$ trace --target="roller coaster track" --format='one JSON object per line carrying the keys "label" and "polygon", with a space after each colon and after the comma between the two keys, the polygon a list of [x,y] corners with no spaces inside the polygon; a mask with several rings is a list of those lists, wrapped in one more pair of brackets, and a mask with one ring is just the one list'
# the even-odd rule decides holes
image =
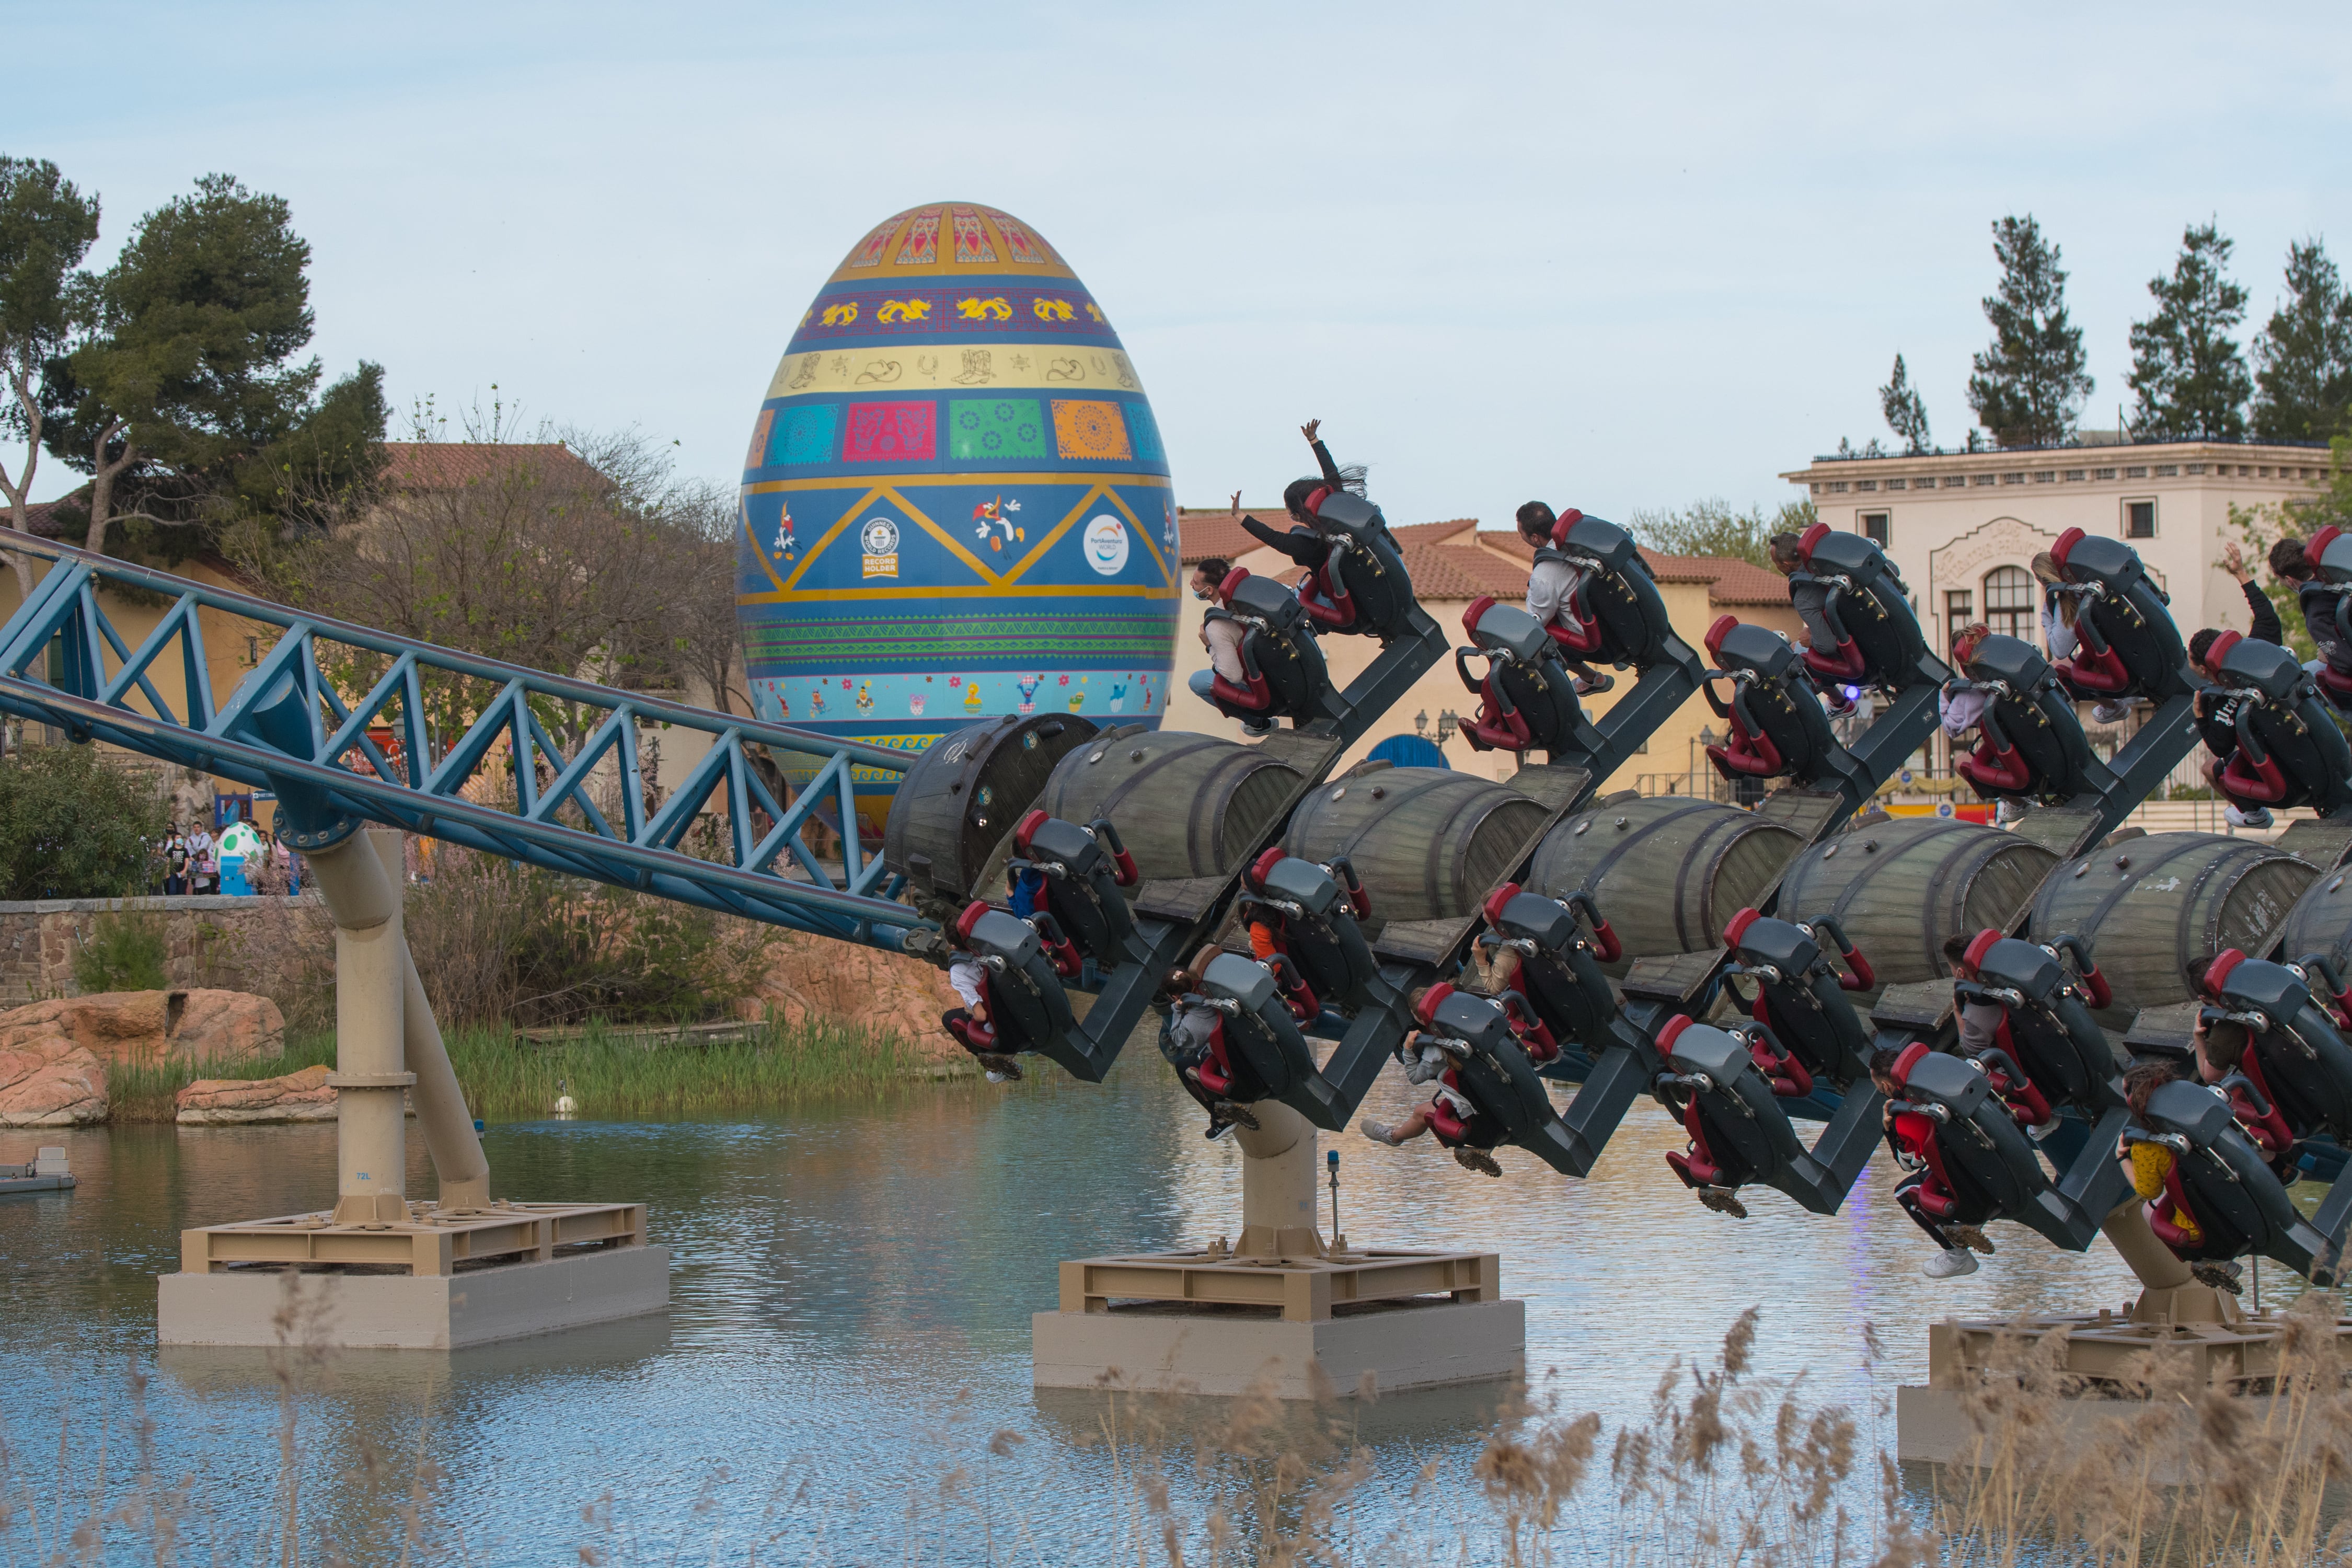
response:
{"label": "roller coaster track", "polygon": [[[843,941],[897,951],[922,917],[902,903],[881,859],[865,855],[853,827],[830,863],[814,850],[804,828],[829,805],[838,824],[855,824],[855,770],[900,774],[911,758],[887,748],[713,712],[453,651],[38,539],[16,537],[7,548],[51,564],[31,595],[0,627],[0,711],[276,793],[289,845],[319,848],[371,822],[426,835],[546,869]],[[271,647],[223,702],[215,700],[200,612],[209,610],[274,630]],[[639,769],[638,737],[651,724],[710,736],[708,754],[650,810]],[[426,692],[458,679],[491,693],[459,734],[437,745]],[[108,588],[162,596],[169,606],[134,647],[100,601]],[[818,758],[814,778],[785,805],[762,781],[755,751]],[[726,859],[701,859],[680,848],[698,813],[724,792]],[[185,711],[173,711],[153,679],[174,660],[182,676]],[[551,733],[549,718],[570,710],[585,738],[568,749]],[[351,700],[336,668],[365,670],[365,694]],[[611,813],[598,805],[590,786],[600,780],[618,801]],[[393,732],[389,747],[370,737],[371,728]]]}

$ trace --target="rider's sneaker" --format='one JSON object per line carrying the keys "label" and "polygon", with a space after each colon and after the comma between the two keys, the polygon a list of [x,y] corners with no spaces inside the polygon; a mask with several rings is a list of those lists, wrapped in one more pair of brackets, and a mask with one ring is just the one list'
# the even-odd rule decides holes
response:
{"label": "rider's sneaker", "polygon": [[1832,686],[1823,692],[1823,703],[1826,710],[1832,717],[1842,717],[1852,712],[1856,704],[1845,695],[1842,688]]}
{"label": "rider's sneaker", "polygon": [[1979,1226],[1972,1225],[1948,1225],[1943,1227],[1946,1238],[1957,1247],[1990,1256],[1995,1253],[1995,1246]]}
{"label": "rider's sneaker", "polygon": [[1358,1123],[1360,1132],[1368,1139],[1392,1147],[1397,1146],[1392,1127],[1386,1123],[1368,1119]]}
{"label": "rider's sneaker", "polygon": [[1018,1081],[1024,1077],[1023,1071],[1011,1056],[998,1054],[980,1055],[978,1059],[987,1071],[989,1081]]}
{"label": "rider's sneaker", "polygon": [[1270,733],[1274,727],[1272,720],[1261,718],[1253,718],[1242,720],[1243,728],[1246,733],[1255,736],[1261,736]]}
{"label": "rider's sneaker", "polygon": [[1453,1151],[1457,1163],[1466,1169],[1492,1177],[1498,1177],[1503,1173],[1501,1169],[1489,1152],[1465,1145]]}
{"label": "rider's sneaker", "polygon": [[2225,808],[2225,818],[2231,826],[2256,830],[2266,830],[2273,826],[2273,816],[2267,807],[2258,807],[2250,813],[2233,805]]}
{"label": "rider's sneaker", "polygon": [[1732,1188],[1718,1186],[1701,1186],[1696,1190],[1699,1202],[1712,1210],[1740,1218],[1748,1217],[1748,1211]]}
{"label": "rider's sneaker", "polygon": [[2102,701],[2094,705],[2092,711],[2093,721],[2105,725],[2120,724],[2128,715],[2131,708],[2128,703],[2117,701]]}
{"label": "rider's sneaker", "polygon": [[1260,1122],[1245,1106],[1230,1100],[1219,1100],[1213,1106],[1213,1115],[1230,1124],[1237,1124],[1254,1131],[1260,1130]]}
{"label": "rider's sneaker", "polygon": [[2215,1289],[2225,1290],[2232,1294],[2242,1294],[2242,1267],[2232,1259],[2227,1262],[2199,1262],[2191,1266],[2193,1277],[2200,1282]]}
{"label": "rider's sneaker", "polygon": [[1573,683],[1576,694],[1580,698],[1607,692],[1614,688],[1614,679],[1609,675],[1596,672],[1591,675],[1576,677]]}
{"label": "rider's sneaker", "polygon": [[1943,1279],[1963,1276],[1975,1272],[1979,1266],[1975,1255],[1963,1247],[1946,1250],[1928,1259],[1923,1266],[1923,1273],[1932,1279]]}
{"label": "rider's sneaker", "polygon": [[1235,1124],[1234,1122],[1213,1119],[1204,1131],[1204,1137],[1211,1141],[1216,1141],[1224,1137],[1232,1131]]}

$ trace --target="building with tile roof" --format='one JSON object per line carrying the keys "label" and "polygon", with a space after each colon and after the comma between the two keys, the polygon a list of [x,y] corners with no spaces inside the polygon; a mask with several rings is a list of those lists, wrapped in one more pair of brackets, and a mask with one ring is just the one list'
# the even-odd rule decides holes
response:
{"label": "building with tile roof", "polygon": [[[1483,530],[1475,517],[1392,527],[1422,605],[1457,640],[1465,641],[1461,619],[1472,600],[1486,595],[1511,602],[1523,599],[1533,552],[1512,530]],[[1696,649],[1702,649],[1707,626],[1726,613],[1792,635],[1801,628],[1779,574],[1734,558],[1669,555],[1643,550],[1676,630]],[[1692,770],[1706,767],[1699,748],[1699,731],[1717,722],[1702,697],[1695,697],[1653,736],[1648,748],[1608,782],[1608,788],[1688,789]],[[1285,556],[1254,540],[1227,508],[1179,510],[1180,554],[1188,569],[1213,557],[1291,581],[1299,572]],[[1467,715],[1478,705],[1447,660],[1426,673],[1384,722],[1340,761],[1344,769],[1391,735],[1423,732],[1434,739],[1446,714]],[[1188,596],[1178,637],[1177,667],[1166,723],[1172,728],[1242,737],[1240,725],[1191,695],[1186,681],[1207,659],[1200,637],[1203,604]],[[1378,646],[1360,637],[1325,637],[1320,644],[1334,678],[1343,687],[1370,661]],[[1475,752],[1455,733],[1444,743],[1447,758],[1455,768],[1506,777],[1517,764],[1508,754]],[[1287,526],[1280,504],[1252,510],[1261,521],[1277,528]],[[1605,712],[1618,692],[1590,700],[1591,712]],[[1632,685],[1629,672],[1620,672],[1620,693]]]}

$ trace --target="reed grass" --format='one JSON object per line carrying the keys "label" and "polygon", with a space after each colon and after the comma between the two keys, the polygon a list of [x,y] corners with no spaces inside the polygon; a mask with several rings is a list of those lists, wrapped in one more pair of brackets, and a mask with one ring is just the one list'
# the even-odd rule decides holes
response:
{"label": "reed grass", "polygon": [[[936,1071],[912,1045],[895,1034],[833,1025],[791,1026],[772,1019],[740,1041],[647,1045],[640,1030],[609,1030],[593,1023],[581,1035],[554,1045],[526,1044],[506,1030],[475,1026],[453,1029],[444,1037],[469,1107],[485,1121],[536,1120],[549,1115],[560,1095],[571,1095],[583,1116],[604,1119],[689,1117],[751,1111],[825,1099],[877,1098],[903,1089]],[[118,1064],[109,1069],[110,1119],[117,1122],[170,1122],[178,1089],[199,1079],[259,1079],[334,1062],[332,1034],[289,1035],[285,1051],[273,1057],[226,1062],[171,1059]]]}

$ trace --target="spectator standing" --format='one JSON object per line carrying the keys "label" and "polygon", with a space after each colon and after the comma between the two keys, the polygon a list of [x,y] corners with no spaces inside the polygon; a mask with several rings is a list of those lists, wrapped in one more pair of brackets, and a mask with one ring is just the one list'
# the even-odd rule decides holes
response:
{"label": "spectator standing", "polygon": [[166,896],[185,894],[189,889],[192,852],[187,837],[175,820],[168,829],[162,846],[162,856],[164,870],[163,891]]}
{"label": "spectator standing", "polygon": [[217,893],[217,865],[213,835],[200,820],[194,833],[189,836],[191,891],[197,894]]}

